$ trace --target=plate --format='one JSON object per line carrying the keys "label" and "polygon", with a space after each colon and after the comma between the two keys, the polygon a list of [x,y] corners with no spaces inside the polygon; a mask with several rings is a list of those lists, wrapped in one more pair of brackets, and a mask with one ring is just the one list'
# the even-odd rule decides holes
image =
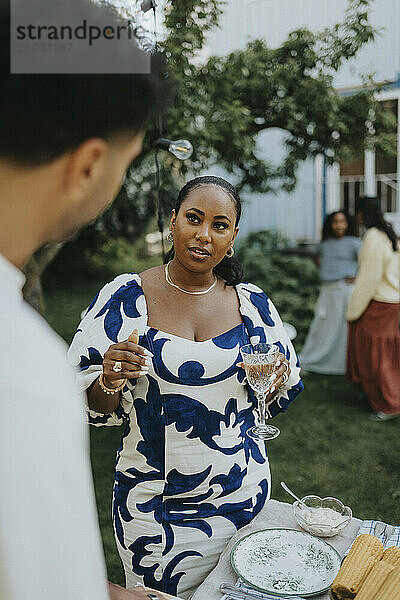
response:
{"label": "plate", "polygon": [[299,596],[311,596],[323,593],[329,588],[340,568],[341,558],[337,551],[328,543],[307,533],[292,529],[273,528],[259,531],[249,534],[238,541],[231,551],[231,561],[232,567],[238,576],[246,583],[259,590],[274,595]]}

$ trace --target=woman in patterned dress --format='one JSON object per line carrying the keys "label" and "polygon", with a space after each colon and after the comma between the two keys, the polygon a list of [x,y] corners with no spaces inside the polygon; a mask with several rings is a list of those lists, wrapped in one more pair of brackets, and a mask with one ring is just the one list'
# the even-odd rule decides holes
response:
{"label": "woman in patterned dress", "polygon": [[[231,536],[259,513],[270,495],[270,472],[264,444],[258,444],[245,433],[254,423],[255,396],[245,383],[239,349],[243,344],[267,341],[277,343],[281,350],[275,369],[276,378],[269,391],[269,416],[285,410],[302,389],[296,355],[275,307],[261,289],[251,284],[240,283],[242,275],[239,263],[232,257],[241,209],[239,195],[229,183],[217,177],[201,177],[188,182],[180,191],[170,225],[173,243],[167,264],[141,273],[120,275],[102,289],[91,304],[76,333],[69,352],[70,360],[79,367],[79,380],[88,393],[90,422],[94,425],[124,425],[124,431],[117,457],[113,501],[113,522],[117,546],[124,566],[127,588],[141,581],[144,585],[187,598],[213,568]],[[139,340],[130,334],[138,330]]]}

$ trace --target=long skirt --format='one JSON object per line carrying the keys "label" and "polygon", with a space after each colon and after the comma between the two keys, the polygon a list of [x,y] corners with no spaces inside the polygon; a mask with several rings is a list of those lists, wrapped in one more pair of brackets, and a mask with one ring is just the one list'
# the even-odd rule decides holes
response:
{"label": "long skirt", "polygon": [[374,411],[390,414],[400,413],[400,343],[399,316],[400,304],[384,303],[372,300],[361,318],[356,321],[349,323],[349,331],[347,361],[347,370],[349,379],[354,383],[362,385],[367,396],[370,404]]}
{"label": "long skirt", "polygon": [[299,356],[300,365],[305,369],[314,372],[324,374],[345,374],[346,368],[347,328],[346,314],[348,302],[354,286],[345,282],[344,280],[323,283],[316,305],[314,317],[309,329],[303,349]]}

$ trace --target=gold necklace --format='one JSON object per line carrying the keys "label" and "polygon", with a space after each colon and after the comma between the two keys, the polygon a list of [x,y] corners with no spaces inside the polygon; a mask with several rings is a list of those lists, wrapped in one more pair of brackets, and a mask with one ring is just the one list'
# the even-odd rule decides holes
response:
{"label": "gold necklace", "polygon": [[169,266],[170,262],[165,265],[165,278],[167,283],[171,286],[175,288],[184,293],[191,295],[203,295],[208,293],[209,292],[216,286],[217,282],[217,278],[214,274],[215,279],[213,283],[208,289],[201,291],[192,291],[186,290],[180,287],[174,283],[172,281],[169,274]]}

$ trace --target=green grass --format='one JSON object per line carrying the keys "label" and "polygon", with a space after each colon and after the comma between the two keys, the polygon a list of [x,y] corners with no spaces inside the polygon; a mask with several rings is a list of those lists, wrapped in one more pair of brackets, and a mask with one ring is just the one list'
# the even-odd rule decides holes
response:
{"label": "green grass", "polygon": [[80,321],[81,312],[88,306],[102,285],[108,281],[92,281],[72,281],[67,289],[54,284],[51,289],[45,290],[44,297],[45,295],[46,318],[49,323],[66,342],[70,343],[74,333]]}
{"label": "green grass", "polygon": [[281,427],[282,435],[269,444],[269,454],[273,481],[272,494],[277,500],[291,501],[278,483],[284,479],[300,496],[312,493],[322,496],[334,495],[353,508],[354,515],[362,519],[376,518],[393,523],[400,523],[400,483],[399,479],[400,465],[400,420],[380,423],[367,420],[370,409],[364,396],[357,387],[349,384],[344,377],[313,375],[305,378],[305,390],[293,404],[285,415],[279,415],[275,420],[277,425]]}
{"label": "green grass", "polygon": [[[269,443],[269,453],[272,475],[272,497],[279,500],[292,501],[278,484],[282,479],[301,496],[310,493],[315,493],[321,496],[334,495],[353,508],[354,515],[362,519],[375,518],[395,524],[400,523],[400,419],[382,423],[376,423],[368,420],[369,408],[365,398],[358,388],[347,383],[344,377],[310,375],[305,378],[306,389],[284,415],[280,415],[274,420],[281,430],[281,436]],[[113,582],[122,583],[122,571],[113,536],[111,521],[111,498],[115,455],[122,433],[122,427],[104,427],[99,429],[91,428],[91,452],[99,519],[103,540],[109,577]],[[99,282],[71,283],[67,290],[57,288],[47,291],[46,300],[49,322],[66,340],[70,340],[78,322],[80,312],[85,308],[99,288]]]}

